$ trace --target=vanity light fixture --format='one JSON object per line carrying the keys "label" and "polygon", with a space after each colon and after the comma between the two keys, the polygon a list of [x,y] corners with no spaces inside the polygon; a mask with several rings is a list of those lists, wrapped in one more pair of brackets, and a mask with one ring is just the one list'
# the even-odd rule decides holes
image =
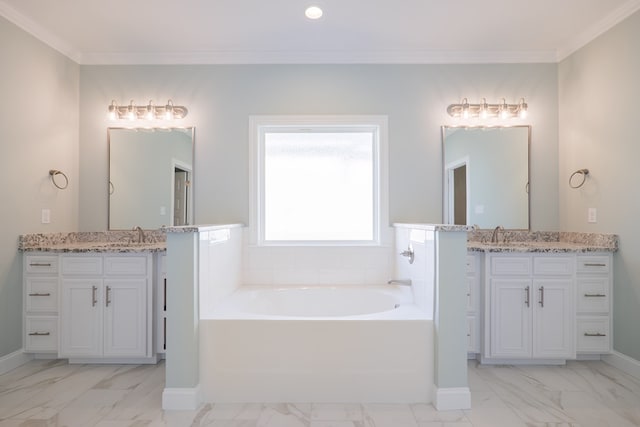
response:
{"label": "vanity light fixture", "polygon": [[527,116],[528,105],[522,97],[517,104],[508,104],[503,97],[500,103],[492,104],[488,104],[485,98],[482,98],[481,102],[477,104],[470,104],[467,98],[463,98],[460,104],[452,104],[447,107],[447,111],[450,116],[456,118],[479,118],[484,119],[492,117],[504,119],[517,117],[523,119]]}
{"label": "vanity light fixture", "polygon": [[166,105],[156,105],[150,100],[148,104],[144,106],[137,106],[132,99],[128,106],[119,106],[114,99],[108,107],[108,119],[113,121],[120,120],[127,120],[131,121],[140,120],[167,120],[182,119],[187,115],[188,111],[186,107],[173,104],[172,100],[168,100]]}

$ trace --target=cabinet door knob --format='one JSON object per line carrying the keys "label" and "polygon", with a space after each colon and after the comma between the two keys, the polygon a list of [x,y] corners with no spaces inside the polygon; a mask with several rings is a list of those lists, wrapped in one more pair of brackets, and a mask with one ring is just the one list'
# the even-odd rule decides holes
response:
{"label": "cabinet door knob", "polygon": [[111,288],[110,286],[106,286],[106,304],[105,302],[107,308],[108,307],[111,302]]}
{"label": "cabinet door knob", "polygon": [[542,286],[539,288],[540,294],[540,299],[539,303],[542,309],[543,307],[544,309],[544,286]]}
{"label": "cabinet door knob", "polygon": [[525,303],[527,307],[530,307],[530,286],[526,286],[525,289]]}
{"label": "cabinet door knob", "polygon": [[92,307],[95,307],[97,303],[97,288],[96,286],[92,286]]}
{"label": "cabinet door knob", "polygon": [[28,334],[30,336],[49,336],[50,334],[50,332],[33,332]]}
{"label": "cabinet door knob", "polygon": [[598,333],[591,333],[585,332],[584,335],[586,337],[606,337],[606,334]]}
{"label": "cabinet door knob", "polygon": [[29,293],[28,296],[40,297],[44,297],[51,296],[51,293]]}
{"label": "cabinet door knob", "polygon": [[584,297],[606,297],[606,295],[604,294],[584,294]]}

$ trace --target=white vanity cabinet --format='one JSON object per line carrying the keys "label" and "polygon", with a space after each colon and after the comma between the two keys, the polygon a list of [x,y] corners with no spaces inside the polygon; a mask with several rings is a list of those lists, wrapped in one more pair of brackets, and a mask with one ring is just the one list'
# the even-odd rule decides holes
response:
{"label": "white vanity cabinet", "polygon": [[467,309],[467,351],[470,356],[480,352],[480,324],[481,320],[480,301],[481,265],[480,260],[482,256],[478,253],[468,252],[466,260]]}
{"label": "white vanity cabinet", "polygon": [[575,358],[575,255],[558,254],[488,253],[485,257],[485,292],[484,307],[485,311],[484,328],[483,360],[490,364],[493,359],[507,360],[512,359],[549,359],[562,360]]}
{"label": "white vanity cabinet", "polygon": [[577,317],[577,354],[605,354],[611,352],[612,335],[611,324],[612,302],[612,287],[613,283],[612,276],[612,255],[605,253],[595,253],[591,254],[577,255],[577,272],[576,276],[577,286],[576,303]]}
{"label": "white vanity cabinet", "polygon": [[58,255],[43,253],[41,254],[27,254],[23,256],[23,289],[24,293],[23,298],[24,306],[23,339],[25,352],[32,353],[57,353],[58,343]]}
{"label": "white vanity cabinet", "polygon": [[60,256],[60,334],[59,357],[69,358],[72,363],[77,358],[94,358],[111,360],[144,362],[138,358],[151,358],[155,353],[153,346],[153,255],[149,253],[104,253],[102,254],[64,254]]}

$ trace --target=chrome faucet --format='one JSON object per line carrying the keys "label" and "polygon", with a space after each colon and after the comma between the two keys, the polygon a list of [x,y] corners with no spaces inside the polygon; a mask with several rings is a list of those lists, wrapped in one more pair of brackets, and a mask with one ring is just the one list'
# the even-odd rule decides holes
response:
{"label": "chrome faucet", "polygon": [[504,229],[503,226],[499,225],[493,230],[493,232],[491,238],[491,243],[499,243],[499,235],[500,231],[503,231],[504,233]]}
{"label": "chrome faucet", "polygon": [[140,226],[137,226],[133,228],[133,231],[137,231],[138,239],[137,238],[137,243],[144,243],[145,241],[145,237],[144,232]]}
{"label": "chrome faucet", "polygon": [[411,279],[392,279],[387,282],[387,284],[394,284],[406,286],[411,286],[412,284],[412,283]]}

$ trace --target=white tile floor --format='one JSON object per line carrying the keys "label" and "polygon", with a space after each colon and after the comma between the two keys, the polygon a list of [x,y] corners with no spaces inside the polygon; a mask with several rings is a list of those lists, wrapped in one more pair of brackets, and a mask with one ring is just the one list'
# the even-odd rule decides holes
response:
{"label": "white tile floor", "polygon": [[80,426],[119,427],[165,426],[258,427],[480,427],[615,427],[640,426],[640,381],[602,362],[571,362],[561,367],[519,366],[489,367],[469,362],[469,382],[472,393],[472,410],[439,412],[430,405],[418,403],[409,405],[385,404],[332,404],[318,403],[296,404],[206,404],[197,411],[165,412],[161,410],[161,395],[164,385],[164,364],[153,366],[94,365],[69,365],[64,361],[48,361],[38,360],[29,363],[0,377],[0,427]]}

